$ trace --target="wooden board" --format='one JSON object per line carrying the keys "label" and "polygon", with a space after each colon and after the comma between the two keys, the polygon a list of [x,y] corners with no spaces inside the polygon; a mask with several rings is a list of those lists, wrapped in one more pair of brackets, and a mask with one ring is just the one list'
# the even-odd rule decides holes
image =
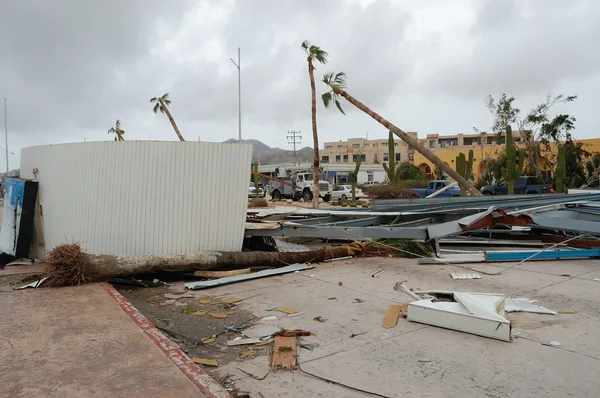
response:
{"label": "wooden board", "polygon": [[193,362],[200,364],[209,366],[218,367],[218,363],[217,360],[211,359],[193,358]]}
{"label": "wooden board", "polygon": [[395,326],[396,326],[401,310],[401,305],[399,305],[393,304],[395,305],[390,305],[388,311],[383,320],[383,324],[382,324],[384,328],[391,328]]}
{"label": "wooden board", "polygon": [[296,365],[296,360],[297,338],[293,337],[276,336],[274,343],[273,350],[271,353],[271,367],[274,371],[279,368],[288,369],[294,369]]}
{"label": "wooden board", "polygon": [[251,268],[244,269],[235,270],[227,271],[195,271],[194,274],[196,276],[212,279],[242,275],[251,273]]}
{"label": "wooden board", "polygon": [[299,311],[295,309],[290,307],[277,307],[277,310],[281,312],[283,312],[289,314],[294,314],[298,312]]}

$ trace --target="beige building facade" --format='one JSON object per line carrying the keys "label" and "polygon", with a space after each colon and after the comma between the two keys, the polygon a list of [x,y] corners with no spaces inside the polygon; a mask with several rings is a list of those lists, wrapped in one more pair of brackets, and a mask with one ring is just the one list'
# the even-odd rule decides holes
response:
{"label": "beige building facade", "polygon": [[[380,164],[384,162],[389,162],[390,152],[387,139],[374,139],[370,140],[365,138],[350,138],[344,141],[324,142],[323,147],[320,151],[321,163],[354,163],[359,155],[363,163],[374,164]],[[405,142],[399,139],[394,139],[394,146],[395,160],[399,162],[413,162],[414,158],[414,150],[408,146]],[[407,132],[415,138],[419,138],[416,132]]]}

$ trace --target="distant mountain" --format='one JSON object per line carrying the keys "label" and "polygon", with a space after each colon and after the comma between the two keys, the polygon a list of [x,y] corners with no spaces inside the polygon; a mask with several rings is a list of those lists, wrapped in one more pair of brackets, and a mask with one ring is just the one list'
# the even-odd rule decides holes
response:
{"label": "distant mountain", "polygon": [[[293,162],[294,160],[293,151],[289,150],[284,150],[280,148],[272,148],[258,140],[251,139],[247,140],[243,140],[240,142],[251,144],[253,147],[253,161],[257,161],[260,160],[260,164],[279,164]],[[304,163],[307,162],[312,162],[313,158],[313,149],[309,147],[305,147],[297,151],[297,161]],[[240,141],[232,138],[224,142],[227,143],[236,143]]]}

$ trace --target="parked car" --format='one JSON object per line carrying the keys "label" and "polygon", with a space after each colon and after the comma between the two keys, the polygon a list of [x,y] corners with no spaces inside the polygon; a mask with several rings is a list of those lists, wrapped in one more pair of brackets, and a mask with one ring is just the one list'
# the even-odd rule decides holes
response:
{"label": "parked car", "polygon": [[[453,183],[453,181],[447,180],[433,180],[429,182],[427,188],[413,188],[411,198],[424,198],[437,191]],[[454,197],[461,196],[460,188],[456,186],[447,189],[435,196],[438,197]]]}
{"label": "parked car", "polygon": [[261,188],[259,187],[257,192],[257,190],[254,183],[250,181],[249,185],[248,196],[248,198],[254,198],[258,197],[263,198],[265,197],[265,191]]}
{"label": "parked car", "polygon": [[[523,176],[515,180],[514,190],[516,194],[531,194],[554,193],[553,185],[549,184],[540,184],[537,177]],[[503,181],[493,185],[483,186],[481,189],[482,194],[487,195],[504,195],[508,194],[508,185]]]}
{"label": "parked car", "polygon": [[[352,199],[352,185],[339,185],[332,190],[332,200],[337,200],[341,199],[342,201]],[[367,196],[360,188],[356,188],[355,194],[357,199],[360,198],[366,198]]]}
{"label": "parked car", "polygon": [[368,181],[364,183],[363,182],[363,187],[370,187],[376,185],[380,184],[379,183],[378,181]]}

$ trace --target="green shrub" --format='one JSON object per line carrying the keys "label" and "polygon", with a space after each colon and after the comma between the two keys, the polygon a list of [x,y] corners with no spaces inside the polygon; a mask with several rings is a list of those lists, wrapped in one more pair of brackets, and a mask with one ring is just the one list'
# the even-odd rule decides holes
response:
{"label": "green shrub", "polygon": [[413,194],[412,188],[426,188],[429,181],[425,180],[403,180],[400,184],[396,185],[381,184],[370,187],[367,193],[375,199],[394,199],[411,198]]}

